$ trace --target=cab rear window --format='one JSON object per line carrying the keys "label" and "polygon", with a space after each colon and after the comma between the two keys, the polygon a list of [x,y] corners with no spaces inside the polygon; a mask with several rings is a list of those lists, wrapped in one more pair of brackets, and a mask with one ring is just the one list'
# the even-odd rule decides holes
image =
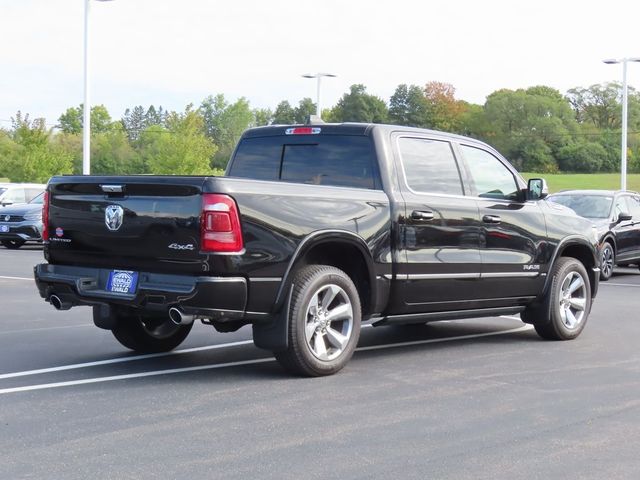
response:
{"label": "cab rear window", "polygon": [[229,171],[228,176],[265,180],[374,189],[381,188],[373,148],[370,137],[360,136],[332,135],[303,135],[293,137],[281,136],[250,138],[243,139],[238,146]]}

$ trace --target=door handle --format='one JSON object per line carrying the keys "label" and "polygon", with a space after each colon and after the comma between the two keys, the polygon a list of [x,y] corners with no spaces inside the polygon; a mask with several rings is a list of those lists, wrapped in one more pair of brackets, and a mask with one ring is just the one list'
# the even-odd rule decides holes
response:
{"label": "door handle", "polygon": [[429,211],[422,211],[414,210],[411,215],[412,220],[418,220],[429,221],[434,219],[434,215],[433,212]]}
{"label": "door handle", "polygon": [[496,215],[484,215],[483,218],[483,222],[488,223],[497,224],[501,222],[501,220],[500,216]]}

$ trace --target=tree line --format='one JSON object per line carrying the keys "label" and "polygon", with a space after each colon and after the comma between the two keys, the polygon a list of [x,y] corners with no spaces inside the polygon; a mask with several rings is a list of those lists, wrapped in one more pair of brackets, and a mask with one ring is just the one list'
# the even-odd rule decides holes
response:
{"label": "tree line", "polygon": [[[420,127],[462,134],[483,140],[497,148],[521,171],[549,173],[562,172],[614,172],[620,170],[621,85],[614,82],[570,89],[565,94],[545,85],[516,90],[502,89],[489,94],[483,106],[456,99],[453,85],[433,81],[423,86],[401,84],[387,102],[371,93],[361,84],[352,85],[334,106],[322,112],[323,120],[329,122],[375,122]],[[246,128],[265,125],[305,123],[316,107],[312,99],[304,98],[295,106],[285,99],[274,108],[253,108],[244,96],[231,103],[223,94],[206,97],[199,106],[187,105],[183,112],[167,111],[161,106],[135,106],[126,110],[120,119],[114,120],[104,105],[92,106],[90,115],[92,174],[187,174],[209,175],[222,173],[241,134]],[[81,106],[69,108],[61,114],[55,127],[48,128],[44,119],[30,119],[28,115],[17,111],[10,128],[0,129],[0,176],[16,182],[26,181],[45,182],[51,175],[82,173],[82,145],[83,111]],[[630,87],[628,107],[629,117],[628,166],[630,172],[640,172],[640,94]]]}

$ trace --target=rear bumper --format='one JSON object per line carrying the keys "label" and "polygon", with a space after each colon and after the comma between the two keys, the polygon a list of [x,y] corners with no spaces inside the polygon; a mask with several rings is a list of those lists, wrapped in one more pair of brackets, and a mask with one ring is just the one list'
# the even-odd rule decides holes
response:
{"label": "rear bumper", "polygon": [[241,277],[218,277],[174,275],[139,272],[138,283],[135,293],[129,294],[106,291],[110,270],[106,269],[44,264],[34,266],[34,277],[41,297],[49,301],[51,295],[55,295],[69,302],[72,306],[109,304],[156,311],[166,311],[172,307],[178,307],[188,314],[216,320],[234,320],[244,318],[247,299],[247,281]]}

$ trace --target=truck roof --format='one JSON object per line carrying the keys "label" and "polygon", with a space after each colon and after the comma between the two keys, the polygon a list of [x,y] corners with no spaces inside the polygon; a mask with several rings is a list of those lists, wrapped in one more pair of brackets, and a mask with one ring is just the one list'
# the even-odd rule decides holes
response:
{"label": "truck roof", "polygon": [[392,132],[397,131],[436,135],[440,137],[447,137],[456,140],[472,141],[476,143],[486,144],[482,141],[461,135],[452,133],[422,128],[397,125],[369,123],[345,122],[343,123],[319,123],[303,124],[273,125],[250,128],[244,132],[243,137],[248,138],[272,136],[277,136],[285,134],[286,130],[293,128],[320,128],[323,134],[344,135],[370,135],[373,130],[382,130],[388,132]]}

